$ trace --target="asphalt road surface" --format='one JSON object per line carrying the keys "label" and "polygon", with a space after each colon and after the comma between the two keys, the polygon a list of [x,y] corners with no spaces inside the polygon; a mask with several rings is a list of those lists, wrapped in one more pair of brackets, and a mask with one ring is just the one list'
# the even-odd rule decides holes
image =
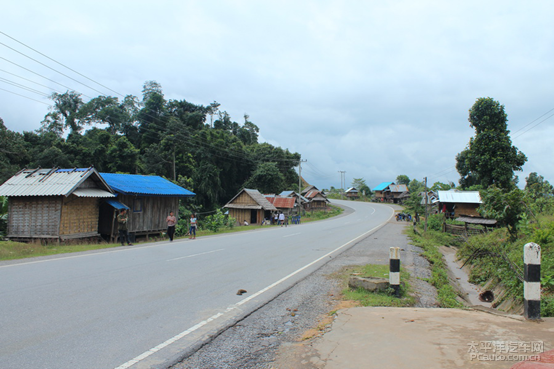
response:
{"label": "asphalt road surface", "polygon": [[[351,207],[341,216],[322,221],[284,227],[273,226],[254,231],[200,238],[195,240],[181,240],[61,256],[0,263],[0,368],[48,368],[57,369],[102,368],[111,369],[165,367],[175,362],[185,353],[196,349],[212,335],[240,319],[308,275],[332,257],[386,222],[394,213],[390,207],[381,204],[334,201]],[[236,295],[239,288],[248,291],[242,295]]]}

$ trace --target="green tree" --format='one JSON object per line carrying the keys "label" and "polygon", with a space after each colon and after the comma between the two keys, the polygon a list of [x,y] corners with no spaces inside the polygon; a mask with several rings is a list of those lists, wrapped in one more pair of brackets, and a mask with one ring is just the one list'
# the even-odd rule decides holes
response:
{"label": "green tree", "polygon": [[277,194],[281,192],[285,189],[285,184],[284,177],[275,163],[260,163],[255,170],[249,180],[245,183],[244,187],[249,188],[256,189],[263,193],[267,194],[272,193]]}
{"label": "green tree", "polygon": [[430,190],[435,191],[435,192],[440,190],[443,191],[447,191],[456,187],[454,183],[450,182],[447,184],[440,182],[435,182],[430,188]]}
{"label": "green tree", "polygon": [[56,133],[60,137],[66,129],[69,128],[71,132],[78,133],[82,130],[86,121],[82,116],[81,108],[84,104],[80,94],[74,91],[68,91],[62,94],[54,93],[50,96],[54,103],[42,122],[43,129]]}
{"label": "green tree", "polygon": [[399,185],[403,184],[404,185],[408,185],[410,182],[410,178],[406,175],[398,175],[396,179],[396,184]]}
{"label": "green tree", "polygon": [[133,146],[133,145],[125,136],[120,136],[108,150],[107,155],[109,163],[108,165],[108,169],[113,172],[137,173],[137,169],[139,154],[139,150]]}
{"label": "green tree", "polygon": [[23,135],[17,132],[13,132],[6,128],[2,119],[0,117],[0,185],[8,179],[20,169],[27,164],[29,157],[27,149],[25,146]]}
{"label": "green tree", "polygon": [[364,178],[354,178],[352,182],[351,186],[357,189],[358,190],[360,195],[371,196],[372,193],[370,188],[368,187]]}
{"label": "green tree", "polygon": [[517,239],[517,226],[526,210],[526,205],[524,201],[525,195],[524,191],[514,187],[510,190],[506,190],[493,185],[487,189],[480,191],[480,195],[482,202],[478,209],[479,212],[483,217],[496,219],[501,225],[506,226],[512,239]]}
{"label": "green tree", "polygon": [[480,185],[487,188],[493,184],[501,188],[510,189],[514,187],[514,171],[520,171],[527,160],[526,156],[512,144],[507,127],[507,116],[504,110],[504,106],[491,98],[479,98],[469,111],[469,118],[470,126],[475,129],[475,137],[471,138],[467,147],[456,156],[456,167],[461,177],[460,184],[464,189],[474,185]]}
{"label": "green tree", "polygon": [[554,207],[554,188],[542,175],[538,175],[536,172],[532,172],[526,179],[526,183],[525,190],[530,201],[529,202],[534,211],[539,212],[543,212],[545,209]]}

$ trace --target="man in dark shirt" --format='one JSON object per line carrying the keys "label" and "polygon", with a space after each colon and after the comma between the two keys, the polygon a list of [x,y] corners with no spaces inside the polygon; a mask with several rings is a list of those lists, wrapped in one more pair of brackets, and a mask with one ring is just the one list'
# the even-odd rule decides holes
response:
{"label": "man in dark shirt", "polygon": [[125,209],[121,209],[120,213],[117,217],[118,227],[121,244],[123,247],[125,240],[130,247],[132,244],[129,239],[128,230],[127,226],[128,218],[127,210]]}

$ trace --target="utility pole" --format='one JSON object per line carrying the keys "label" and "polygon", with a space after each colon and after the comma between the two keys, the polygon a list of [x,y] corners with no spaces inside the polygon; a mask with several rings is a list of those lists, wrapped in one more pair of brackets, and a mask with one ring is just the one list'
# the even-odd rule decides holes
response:
{"label": "utility pole", "polygon": [[[301,163],[303,162],[307,162],[307,160],[301,160],[300,158],[299,163],[299,189],[298,194],[301,195],[302,191],[301,182],[302,184],[301,169]],[[298,199],[298,200],[300,204],[300,199]]]}
{"label": "utility pole", "polygon": [[346,171],[339,171],[337,172],[341,173],[341,199],[343,199],[344,191],[345,179],[345,175]]}
{"label": "utility pole", "polygon": [[425,177],[424,180],[425,198],[425,216],[424,233],[426,233],[428,224],[428,196],[427,181],[427,177]]}

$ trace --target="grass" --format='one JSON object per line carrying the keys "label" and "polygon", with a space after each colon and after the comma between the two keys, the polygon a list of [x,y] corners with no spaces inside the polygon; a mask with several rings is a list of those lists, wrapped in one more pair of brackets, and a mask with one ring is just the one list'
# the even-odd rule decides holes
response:
{"label": "grass", "polygon": [[365,278],[369,277],[388,278],[389,272],[389,265],[370,264],[362,266],[347,267],[339,273],[338,277],[345,286],[342,292],[344,299],[349,300],[356,301],[363,306],[376,306],[399,307],[405,307],[414,306],[415,302],[415,298],[410,295],[411,289],[409,284],[410,274],[402,267],[400,279],[402,283],[400,291],[401,295],[400,299],[387,292],[371,292],[360,288],[356,289],[348,288],[348,280],[351,275],[357,275]]}
{"label": "grass", "polygon": [[428,230],[426,234],[419,233],[415,234],[412,228],[407,228],[406,231],[411,240],[413,245],[420,247],[424,250],[423,256],[430,262],[432,275],[428,282],[432,284],[437,290],[437,299],[440,306],[446,308],[462,308],[463,304],[457,299],[458,295],[455,290],[450,284],[447,271],[447,267],[442,254],[439,250],[439,246],[451,244],[455,241],[449,234]]}

